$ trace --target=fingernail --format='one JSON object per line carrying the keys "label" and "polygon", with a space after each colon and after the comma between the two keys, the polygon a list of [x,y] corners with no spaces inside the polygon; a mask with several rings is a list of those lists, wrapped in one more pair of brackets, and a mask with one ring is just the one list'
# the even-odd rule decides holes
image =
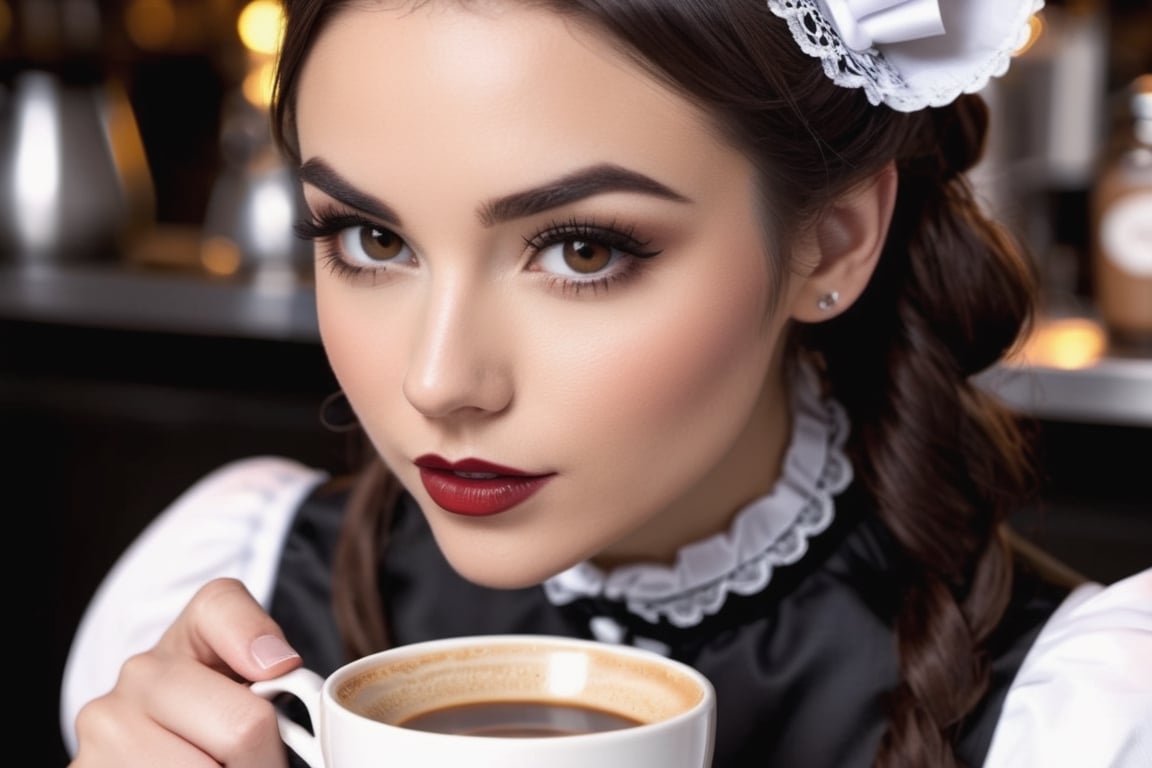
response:
{"label": "fingernail", "polygon": [[262,669],[267,669],[286,660],[298,657],[297,653],[282,639],[274,635],[264,635],[255,639],[251,645],[251,651],[253,656]]}

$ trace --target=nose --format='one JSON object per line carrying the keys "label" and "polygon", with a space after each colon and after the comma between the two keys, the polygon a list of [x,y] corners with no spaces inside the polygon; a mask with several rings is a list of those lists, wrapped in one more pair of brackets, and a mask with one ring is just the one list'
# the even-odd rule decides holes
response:
{"label": "nose", "polygon": [[411,348],[409,365],[403,383],[404,394],[409,403],[424,416],[438,419],[471,415],[495,414],[505,410],[512,401],[513,386],[505,334],[501,333],[501,320],[497,305],[459,283],[454,285],[430,286],[422,318]]}

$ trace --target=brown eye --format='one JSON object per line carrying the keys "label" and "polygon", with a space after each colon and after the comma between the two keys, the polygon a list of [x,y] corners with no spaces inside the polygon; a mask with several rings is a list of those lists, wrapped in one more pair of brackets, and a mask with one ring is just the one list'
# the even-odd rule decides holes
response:
{"label": "brown eye", "polygon": [[565,265],[578,274],[593,274],[602,270],[610,264],[613,258],[613,249],[600,243],[578,240],[568,240],[563,245],[563,258]]}
{"label": "brown eye", "polygon": [[405,240],[390,229],[372,224],[361,224],[348,227],[340,231],[338,238],[341,258],[352,266],[370,269],[381,269],[395,265],[406,265],[415,262],[414,255]]}
{"label": "brown eye", "polygon": [[374,261],[390,261],[395,259],[402,251],[405,245],[404,241],[390,230],[367,226],[359,227],[359,240],[360,248],[365,256]]}

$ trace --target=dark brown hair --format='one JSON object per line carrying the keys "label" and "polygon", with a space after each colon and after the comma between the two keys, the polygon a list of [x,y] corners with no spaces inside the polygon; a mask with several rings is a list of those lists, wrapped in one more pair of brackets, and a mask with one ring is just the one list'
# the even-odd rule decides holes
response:
{"label": "dark brown hair", "polygon": [[[960,724],[987,692],[990,668],[984,646],[1006,607],[1012,572],[1002,524],[1030,487],[1024,442],[1012,417],[971,382],[971,377],[1003,357],[1030,319],[1035,293],[1030,265],[1007,234],[980,210],[964,174],[982,153],[988,118],[982,99],[966,95],[949,106],[907,114],[869,104],[862,91],[835,86],[824,74],[818,61],[800,51],[785,24],[767,9],[765,0],[524,0],[601,31],[643,67],[705,110],[726,140],[745,153],[759,173],[775,273],[786,268],[787,239],[839,194],[894,162],[899,173],[899,192],[891,228],[879,266],[864,295],[839,318],[794,330],[793,351],[818,361],[831,394],[848,408],[853,426],[849,447],[860,484],[904,551],[902,605],[897,623],[901,675],[876,766],[958,766],[952,745]],[[350,506],[336,574],[338,610],[351,654],[365,654],[389,642],[375,576],[391,510],[401,489],[375,457],[362,474]],[[319,29],[347,1],[287,0],[288,19],[273,114],[275,134],[288,155],[295,158],[294,93],[300,69]]]}

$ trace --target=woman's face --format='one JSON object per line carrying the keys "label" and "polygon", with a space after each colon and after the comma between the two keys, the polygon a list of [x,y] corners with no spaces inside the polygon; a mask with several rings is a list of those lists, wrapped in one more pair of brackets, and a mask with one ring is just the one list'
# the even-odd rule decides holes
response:
{"label": "woman's face", "polygon": [[335,373],[380,455],[419,502],[447,559],[465,577],[494,587],[528,586],[589,557],[610,564],[640,560],[668,561],[680,545],[724,529],[739,507],[771,488],[790,426],[779,368],[779,342],[792,287],[784,286],[779,312],[769,314],[770,285],[750,163],[715,136],[691,103],[656,82],[600,35],[541,10],[504,3],[429,3],[414,9],[354,8],[342,12],[318,38],[299,83],[297,114],[306,196],[317,232],[317,299],[322,336]]}

